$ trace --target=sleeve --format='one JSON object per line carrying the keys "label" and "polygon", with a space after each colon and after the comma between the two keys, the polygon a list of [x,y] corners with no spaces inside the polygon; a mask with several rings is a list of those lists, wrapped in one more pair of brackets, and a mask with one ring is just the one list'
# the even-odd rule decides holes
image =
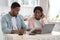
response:
{"label": "sleeve", "polygon": [[28,28],[31,29],[34,27],[34,23],[32,19],[29,19],[28,24]]}
{"label": "sleeve", "polygon": [[21,15],[20,14],[21,24],[21,28],[25,30],[27,30],[27,26],[25,25],[23,16]]}
{"label": "sleeve", "polygon": [[41,18],[41,22],[42,28],[43,28],[46,22],[46,19],[44,17],[42,20]]}
{"label": "sleeve", "polygon": [[10,34],[12,29],[7,28],[7,21],[5,20],[8,20],[4,17],[3,16],[1,22],[2,32],[6,34]]}
{"label": "sleeve", "polygon": [[45,18],[42,19],[43,25],[47,23],[48,23],[47,19]]}

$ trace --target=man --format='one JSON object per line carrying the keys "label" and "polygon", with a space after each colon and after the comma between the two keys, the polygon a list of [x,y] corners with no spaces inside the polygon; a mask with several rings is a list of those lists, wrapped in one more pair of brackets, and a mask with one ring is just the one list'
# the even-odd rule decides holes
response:
{"label": "man", "polygon": [[27,30],[25,23],[24,25],[24,20],[22,16],[20,15],[18,15],[19,9],[20,11],[20,7],[19,3],[15,2],[13,3],[12,3],[11,7],[11,11],[7,14],[2,17],[1,26],[2,24],[2,29],[3,33],[9,34],[7,33],[11,34],[9,33],[16,34],[21,34],[25,33],[26,28]]}

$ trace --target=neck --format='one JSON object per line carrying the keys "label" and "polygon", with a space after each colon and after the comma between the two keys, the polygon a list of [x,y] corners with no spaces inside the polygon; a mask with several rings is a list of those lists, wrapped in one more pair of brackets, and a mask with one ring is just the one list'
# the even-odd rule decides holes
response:
{"label": "neck", "polygon": [[36,20],[40,20],[42,18],[35,18]]}

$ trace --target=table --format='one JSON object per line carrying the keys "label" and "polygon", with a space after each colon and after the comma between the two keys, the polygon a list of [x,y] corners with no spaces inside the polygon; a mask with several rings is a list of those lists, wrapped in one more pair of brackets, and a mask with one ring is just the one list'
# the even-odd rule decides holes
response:
{"label": "table", "polygon": [[4,34],[4,36],[10,40],[60,40],[60,35],[56,35],[48,34],[42,34],[30,35],[25,34],[23,35],[11,36],[11,34]]}

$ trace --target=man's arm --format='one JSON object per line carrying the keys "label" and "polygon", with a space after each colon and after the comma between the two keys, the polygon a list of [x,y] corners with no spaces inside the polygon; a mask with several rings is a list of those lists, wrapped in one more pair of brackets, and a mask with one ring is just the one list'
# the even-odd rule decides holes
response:
{"label": "man's arm", "polygon": [[6,17],[2,17],[1,24],[3,33],[10,34],[12,29],[7,28],[7,23],[6,19],[7,21]]}
{"label": "man's arm", "polygon": [[25,25],[23,16],[20,16],[21,22],[21,28],[25,30],[27,30],[27,26]]}
{"label": "man's arm", "polygon": [[19,19],[21,20],[21,29],[19,30],[19,34],[23,34],[27,32],[25,32],[27,29],[27,27],[24,22],[24,19],[22,15],[19,15]]}

